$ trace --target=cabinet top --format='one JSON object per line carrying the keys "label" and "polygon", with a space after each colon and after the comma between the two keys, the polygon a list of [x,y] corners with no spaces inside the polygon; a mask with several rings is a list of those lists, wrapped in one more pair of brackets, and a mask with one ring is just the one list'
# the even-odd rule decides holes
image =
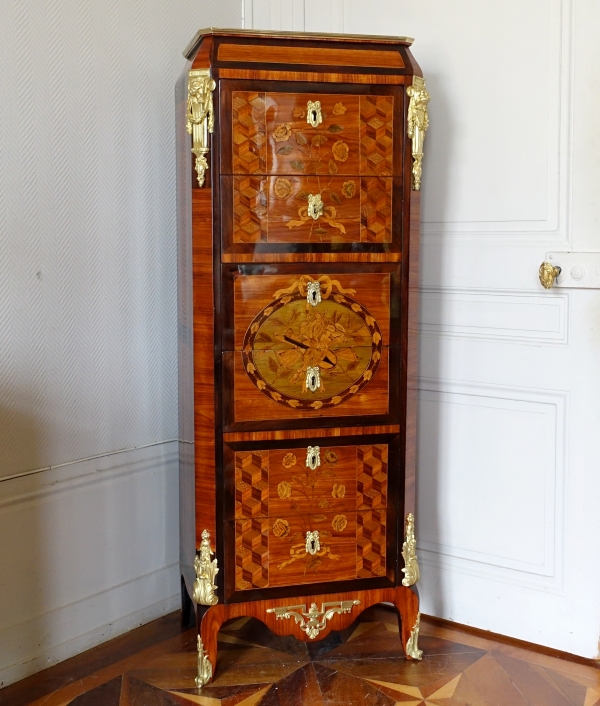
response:
{"label": "cabinet top", "polygon": [[281,31],[240,29],[212,28],[200,29],[185,49],[183,53],[186,58],[192,60],[204,37],[209,36],[256,39],[279,39],[303,41],[324,41],[350,43],[390,44],[410,46],[414,42],[413,38],[402,36],[358,35],[333,33]]}

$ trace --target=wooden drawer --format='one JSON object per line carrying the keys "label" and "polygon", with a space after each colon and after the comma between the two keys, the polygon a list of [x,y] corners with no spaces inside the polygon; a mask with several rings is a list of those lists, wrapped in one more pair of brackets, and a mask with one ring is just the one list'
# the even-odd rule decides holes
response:
{"label": "wooden drawer", "polygon": [[[227,81],[222,87],[221,109],[232,127],[231,143],[224,145],[221,157],[221,223],[224,261],[235,261],[235,254],[250,258],[265,253],[295,252],[327,252],[326,247],[337,244],[341,253],[395,254],[397,260],[401,249],[402,213],[405,170],[401,129],[404,101],[403,88],[379,87],[381,95],[348,93],[319,93],[308,83],[295,93],[239,90]],[[307,122],[308,105],[319,102],[322,122],[315,126]],[[320,196],[323,212],[317,217],[309,212],[309,196]]]}
{"label": "wooden drawer", "polygon": [[[314,87],[311,92],[295,93],[282,93],[263,91],[224,91],[224,102],[231,101],[231,121],[232,129],[231,162],[223,162],[222,174],[317,174],[326,177],[334,175],[367,175],[390,176],[401,173],[400,165],[394,165],[394,112],[402,110],[402,96],[386,94],[382,95],[330,94],[314,92]],[[309,103],[320,103],[322,122],[314,127],[307,120]],[[228,112],[228,105],[223,105],[224,110]]]}
{"label": "wooden drawer", "polygon": [[[398,287],[398,268],[392,265],[366,266],[359,272],[331,266],[324,272],[301,271],[298,267],[280,265],[266,267],[250,266],[224,269],[226,300],[233,302],[225,311],[223,368],[226,429],[233,430],[244,424],[283,419],[308,419],[325,416],[387,415],[381,423],[390,423],[390,376],[398,374],[398,309],[389,307]],[[307,302],[311,286],[319,285],[321,301],[315,306]]]}
{"label": "wooden drawer", "polygon": [[[226,473],[234,473],[235,499],[233,514],[236,520],[269,517],[288,517],[294,515],[319,516],[325,513],[348,513],[361,510],[378,510],[388,506],[389,449],[387,443],[377,443],[342,446],[309,442],[305,445],[294,448],[277,448],[253,450],[226,450]],[[315,457],[314,447],[319,449],[316,468],[309,467],[309,457]]]}
{"label": "wooden drawer", "polygon": [[[254,175],[221,177],[225,249],[238,244],[275,245],[303,244],[317,246],[337,243],[390,244],[393,239],[392,221],[400,222],[400,212],[393,214],[394,188],[398,193],[399,183],[391,177],[377,176],[332,176],[326,179],[317,175],[292,175],[282,176],[258,176]],[[323,205],[322,215],[315,219],[308,215],[308,196],[319,194]]]}
{"label": "wooden drawer", "polygon": [[[235,591],[242,591],[357,579],[393,578],[393,570],[387,563],[388,524],[394,524],[395,512],[385,509],[358,512],[338,513],[326,512],[310,515],[290,514],[286,516],[237,520],[228,524],[226,540],[235,544]],[[313,545],[314,554],[307,552],[306,533],[316,531],[319,535],[320,546]]]}
{"label": "wooden drawer", "polygon": [[[307,435],[306,441],[234,442],[224,445],[226,552],[232,559],[226,581],[229,594],[257,589],[276,588],[323,582],[375,579],[393,580],[396,569],[395,521],[402,511],[398,504],[399,442],[397,434],[374,434],[357,440],[349,436],[336,439],[312,439]],[[307,532],[318,532],[320,546],[313,555],[307,551]]]}

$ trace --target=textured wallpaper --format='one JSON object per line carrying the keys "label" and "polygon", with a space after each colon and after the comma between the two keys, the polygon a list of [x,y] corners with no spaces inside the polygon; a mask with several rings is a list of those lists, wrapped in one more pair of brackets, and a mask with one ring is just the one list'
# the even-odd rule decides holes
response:
{"label": "textured wallpaper", "polygon": [[177,437],[176,251],[174,86],[185,64],[181,52],[198,28],[205,26],[241,26],[241,1],[231,0],[2,0],[0,16],[0,477]]}

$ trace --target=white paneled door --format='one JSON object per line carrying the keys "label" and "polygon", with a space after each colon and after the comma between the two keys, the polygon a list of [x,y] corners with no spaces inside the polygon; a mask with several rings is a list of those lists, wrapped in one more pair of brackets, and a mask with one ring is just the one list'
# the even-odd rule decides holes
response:
{"label": "white paneled door", "polygon": [[545,290],[538,283],[537,271],[547,251],[600,251],[600,142],[599,131],[600,4],[586,0],[510,0],[500,3],[477,0],[382,0],[368,6],[360,0],[244,0],[246,27],[415,36],[414,53],[423,70],[431,96],[429,129],[425,145],[422,242],[418,537],[422,578],[420,585],[424,612],[588,657],[598,657],[600,622],[600,289]]}

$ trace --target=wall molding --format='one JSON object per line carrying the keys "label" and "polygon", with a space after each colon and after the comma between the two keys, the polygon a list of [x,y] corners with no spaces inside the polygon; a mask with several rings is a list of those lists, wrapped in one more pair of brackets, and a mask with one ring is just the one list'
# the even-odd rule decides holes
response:
{"label": "wall molding", "polygon": [[11,539],[0,546],[0,567],[9,580],[0,582],[0,683],[7,685],[176,609],[180,600],[178,529],[178,442],[170,440],[135,449],[112,453],[13,478],[0,483],[0,534]]}
{"label": "wall molding", "polygon": [[[501,410],[511,409],[545,415],[548,440],[547,447],[539,451],[546,453],[545,487],[544,540],[543,557],[540,562],[517,560],[508,556],[476,551],[440,541],[426,541],[421,533],[419,544],[419,558],[423,563],[440,571],[453,571],[511,584],[564,595],[564,520],[566,452],[565,448],[568,392],[428,378],[420,378],[418,387],[420,404],[427,400],[443,403],[466,404]],[[517,523],[523,520],[518,517],[511,517],[507,510],[506,522]]]}
{"label": "wall molding", "polygon": [[524,290],[500,290],[422,286],[420,290],[420,333],[424,335],[443,336],[481,340],[498,340],[522,344],[568,345],[569,292],[539,294]]}
{"label": "wall molding", "polygon": [[[552,247],[571,249],[571,187],[570,183],[573,121],[572,93],[574,43],[573,24],[574,0],[548,0],[556,2],[556,12],[550,7],[552,25],[550,42],[557,52],[553,62],[556,69],[555,78],[550,77],[549,86],[556,85],[556,95],[549,107],[550,115],[555,116],[556,122],[553,126],[548,145],[548,181],[547,218],[543,221],[506,220],[437,222],[422,220],[422,236],[424,242],[438,243],[442,240],[474,242],[482,244],[498,243],[516,245],[542,245],[546,248]],[[521,75],[519,79],[527,82],[533,80],[531,76]],[[530,129],[535,129],[529,118]],[[516,162],[515,170],[521,166]],[[423,68],[427,76],[427,67]]]}
{"label": "wall molding", "polygon": [[[0,629],[1,658],[0,671],[0,686],[6,686],[38,672],[171,612],[180,606],[179,562],[177,562],[120,585]],[[74,624],[85,625],[90,619],[90,615],[94,617],[94,627],[81,633],[73,630]],[[24,649],[25,645],[37,645],[36,651]],[[119,606],[121,615],[115,618],[115,606]],[[154,602],[157,595],[168,596]],[[40,624],[45,632],[40,636]],[[6,663],[6,657],[15,661]]]}

